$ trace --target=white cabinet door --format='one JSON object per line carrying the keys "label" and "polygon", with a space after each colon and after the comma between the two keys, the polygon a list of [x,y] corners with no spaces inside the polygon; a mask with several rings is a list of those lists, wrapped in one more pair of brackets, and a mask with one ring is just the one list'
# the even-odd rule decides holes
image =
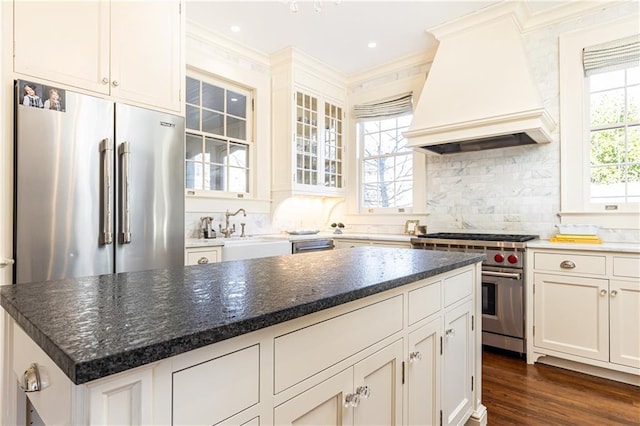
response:
{"label": "white cabinet door", "polygon": [[128,2],[115,1],[111,3],[111,77],[112,95],[125,100],[132,100],[154,107],[162,107],[177,111],[181,110],[180,97],[182,83],[181,44],[181,29],[180,1]]}
{"label": "white cabinet door", "polygon": [[274,423],[278,425],[314,426],[318,425],[331,426],[348,426],[353,424],[353,408],[349,407],[345,408],[344,404],[346,395],[352,392],[353,380],[353,369],[349,368],[282,404],[274,409]]}
{"label": "white cabinet door", "polygon": [[403,341],[399,340],[377,352],[358,363],[354,367],[354,390],[357,394],[360,389],[360,400],[354,411],[354,425],[368,426],[373,425],[402,425],[402,377]]}
{"label": "white cabinet door", "polygon": [[435,425],[439,423],[440,367],[440,332],[441,323],[439,318],[417,329],[409,334],[409,350],[407,370],[408,399],[407,403],[408,415],[407,424],[418,426]]}
{"label": "white cabinet door", "polygon": [[473,304],[470,300],[445,312],[444,318],[443,371],[442,407],[443,413],[443,425],[460,424],[470,415],[473,408],[472,391],[473,362],[474,358],[473,335],[471,328],[472,320]]}
{"label": "white cabinet door", "polygon": [[[103,1],[80,2],[42,2],[14,1],[14,72],[115,97],[120,100],[138,102],[152,107],[181,111],[181,90],[183,83],[184,67],[181,60],[182,38],[181,4],[179,0],[139,2]],[[43,100],[47,98],[47,93],[38,93]]]}
{"label": "white cabinet door", "polygon": [[626,281],[612,280],[610,283],[610,295],[609,300],[610,306],[610,362],[636,368],[640,368],[640,281]]}
{"label": "white cabinet door", "polygon": [[[92,1],[86,2],[14,1],[14,71],[19,73],[105,94],[109,94],[109,1]],[[47,98],[47,94],[39,93],[43,101]]]}
{"label": "white cabinet door", "polygon": [[559,275],[543,274],[534,274],[534,342],[535,346],[584,357],[604,361],[609,361],[609,311],[608,280]]}

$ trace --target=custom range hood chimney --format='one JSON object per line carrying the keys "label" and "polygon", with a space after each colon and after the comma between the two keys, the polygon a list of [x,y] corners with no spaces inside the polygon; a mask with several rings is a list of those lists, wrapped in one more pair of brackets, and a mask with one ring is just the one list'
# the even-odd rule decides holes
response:
{"label": "custom range hood chimney", "polygon": [[408,139],[409,146],[426,151],[444,154],[550,142],[557,125],[544,107],[530,70],[523,44],[519,16],[524,16],[527,12],[519,2],[508,2],[481,11],[430,30],[439,42],[438,48],[422,92],[414,111],[413,121],[404,136]]}

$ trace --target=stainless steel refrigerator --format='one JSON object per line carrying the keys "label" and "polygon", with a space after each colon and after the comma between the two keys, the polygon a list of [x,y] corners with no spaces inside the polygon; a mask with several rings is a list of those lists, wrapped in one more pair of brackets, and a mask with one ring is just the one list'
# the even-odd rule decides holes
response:
{"label": "stainless steel refrigerator", "polygon": [[184,122],[182,117],[139,108],[32,82],[16,81],[15,140],[15,217],[14,224],[15,282],[19,283],[171,267],[184,264]]}

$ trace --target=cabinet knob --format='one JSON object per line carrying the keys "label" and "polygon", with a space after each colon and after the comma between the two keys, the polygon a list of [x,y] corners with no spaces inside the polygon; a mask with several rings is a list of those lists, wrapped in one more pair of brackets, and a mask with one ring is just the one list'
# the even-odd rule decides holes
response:
{"label": "cabinet knob", "polygon": [[447,329],[445,332],[445,336],[447,337],[451,337],[455,336],[455,329],[450,328],[452,329]]}
{"label": "cabinet knob", "polygon": [[618,291],[616,290],[612,290],[610,293],[611,296],[614,297],[618,294]]}
{"label": "cabinet knob", "polygon": [[606,289],[602,289],[601,291],[600,289],[600,293],[603,297],[604,296],[607,294],[607,290]]}
{"label": "cabinet knob", "polygon": [[361,397],[361,398],[366,399],[370,396],[371,392],[370,388],[367,386],[358,386],[356,390],[356,394]]}
{"label": "cabinet knob", "polygon": [[360,396],[356,393],[350,393],[345,396],[344,408],[348,408],[353,407],[357,407],[359,403]]}
{"label": "cabinet knob", "polygon": [[200,257],[202,258],[198,259],[197,263],[200,264],[208,264],[209,262],[208,258],[206,257]]}
{"label": "cabinet knob", "polygon": [[418,351],[414,351],[409,354],[409,362],[411,363],[419,361],[422,359],[422,356],[420,352]]}
{"label": "cabinet knob", "polygon": [[114,80],[112,83],[113,86],[116,87],[120,84],[119,83],[117,80]]}
{"label": "cabinet knob", "polygon": [[574,262],[567,260],[560,262],[560,268],[565,269],[574,269],[576,266]]}
{"label": "cabinet knob", "polygon": [[103,85],[104,83],[105,85],[109,83],[109,79],[105,77],[101,80]]}
{"label": "cabinet knob", "polygon": [[22,381],[20,387],[23,391],[28,392],[37,392],[43,389],[40,373],[38,367],[36,363],[32,363],[23,374]]}

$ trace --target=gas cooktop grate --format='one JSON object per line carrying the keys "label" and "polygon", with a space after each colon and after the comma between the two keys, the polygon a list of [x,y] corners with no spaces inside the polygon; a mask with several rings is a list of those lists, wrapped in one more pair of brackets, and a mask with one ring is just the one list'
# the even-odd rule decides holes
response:
{"label": "gas cooktop grate", "polygon": [[447,240],[459,240],[482,241],[493,241],[516,242],[526,242],[538,238],[538,236],[534,235],[504,234],[493,234],[471,233],[446,233],[434,233],[419,235],[416,236],[420,238],[425,238]]}

